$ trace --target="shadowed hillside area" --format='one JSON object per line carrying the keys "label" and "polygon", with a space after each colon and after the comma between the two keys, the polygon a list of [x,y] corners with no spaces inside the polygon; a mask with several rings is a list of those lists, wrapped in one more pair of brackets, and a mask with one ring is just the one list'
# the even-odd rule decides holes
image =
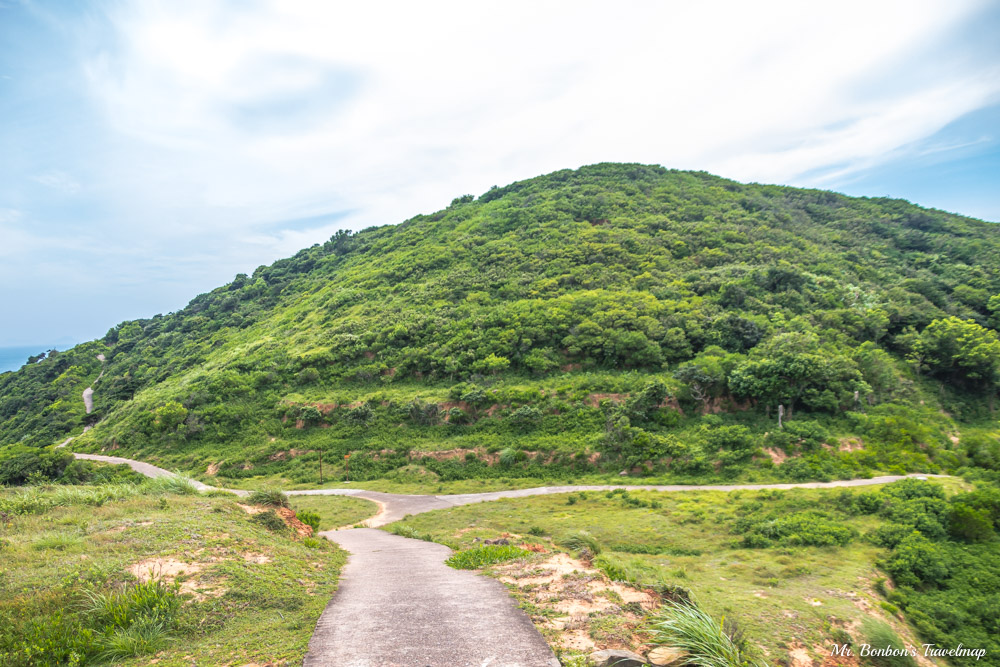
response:
{"label": "shadowed hillside area", "polygon": [[[486,478],[577,478],[608,473],[676,480],[807,480],[857,476],[872,472],[996,470],[1000,456],[993,410],[1000,376],[1000,232],[995,225],[887,199],[858,199],[821,191],[737,183],[710,175],[631,164],[602,164],[567,170],[458,198],[442,211],[393,225],[343,233],[201,296],[176,313],[120,323],[99,340],[48,356],[0,378],[0,444],[5,484],[44,468],[37,452],[94,424],[72,444],[76,451],[110,451],[232,483],[258,476],[305,484],[318,483],[320,452],[326,456],[325,480],[342,479],[348,453],[352,479],[423,483]],[[80,396],[102,371],[89,416]]]}

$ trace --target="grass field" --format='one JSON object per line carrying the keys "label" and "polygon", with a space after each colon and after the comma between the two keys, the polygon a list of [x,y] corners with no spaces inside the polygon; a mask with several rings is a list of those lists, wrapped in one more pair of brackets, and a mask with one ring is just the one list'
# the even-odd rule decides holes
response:
{"label": "grass field", "polygon": [[[4,664],[48,664],[36,652],[66,644],[65,633],[78,637],[100,632],[99,624],[82,611],[93,594],[117,594],[149,575],[177,588],[181,602],[176,620],[155,660],[157,665],[296,663],[303,658],[316,621],[335,589],[346,554],[325,540],[295,538],[290,531],[273,532],[254,520],[231,498],[151,492],[147,485],[117,487],[84,487],[0,491],[0,654],[11,651]],[[152,654],[123,659],[119,664],[151,664]],[[12,656],[20,636],[22,663]],[[23,658],[24,652],[36,651],[31,659]]]}
{"label": "grass field", "polygon": [[297,512],[309,511],[318,514],[320,518],[319,530],[323,531],[330,530],[358,523],[375,515],[378,511],[377,504],[368,500],[346,496],[290,496],[291,507]]}
{"label": "grass field", "polygon": [[[883,608],[874,587],[881,576],[874,561],[886,552],[857,537],[844,546],[777,546],[769,548],[744,548],[733,524],[750,510],[788,514],[812,510],[826,512],[860,536],[879,525],[873,516],[845,516],[837,513],[853,492],[842,490],[803,490],[761,491],[608,494],[595,492],[512,499],[442,510],[406,518],[401,524],[457,549],[472,547],[476,538],[492,538],[505,531],[554,546],[573,545],[573,535],[585,530],[598,545],[593,563],[616,578],[655,588],[679,586],[689,590],[697,602],[713,616],[737,622],[772,663],[786,659],[793,648],[821,659],[839,629],[855,632],[870,616],[887,622],[907,640],[914,636],[901,619]],[[955,491],[961,485],[948,482]]]}

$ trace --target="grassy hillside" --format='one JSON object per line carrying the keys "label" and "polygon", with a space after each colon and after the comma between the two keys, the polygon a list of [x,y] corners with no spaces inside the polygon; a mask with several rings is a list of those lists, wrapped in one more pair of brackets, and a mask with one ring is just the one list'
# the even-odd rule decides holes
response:
{"label": "grassy hillside", "polygon": [[[259,519],[265,512],[250,516],[229,494],[197,495],[190,486],[168,478],[135,484],[113,483],[96,486],[29,487],[0,493],[0,664],[11,666],[106,664],[149,665],[234,664],[294,664],[302,660],[317,619],[334,591],[347,554],[325,540],[295,535],[279,518],[267,523]],[[339,499],[330,499],[326,510],[336,513]]]}
{"label": "grassy hillside", "polygon": [[[347,453],[353,479],[439,480],[631,474],[674,479],[810,479],[865,474],[871,471],[997,469],[1000,459],[994,404],[1000,379],[1000,229],[991,224],[887,199],[857,199],[821,191],[738,183],[709,175],[638,165],[604,164],[551,174],[454,200],[447,209],[390,226],[343,233],[195,299],[180,312],[116,325],[105,337],[0,376],[0,457],[21,457],[27,470],[34,451],[96,422],[73,446],[86,451],[111,450],[231,482],[260,475],[316,484],[323,452],[326,478],[342,479]],[[96,413],[84,417],[79,393],[105,371],[95,388]]]}

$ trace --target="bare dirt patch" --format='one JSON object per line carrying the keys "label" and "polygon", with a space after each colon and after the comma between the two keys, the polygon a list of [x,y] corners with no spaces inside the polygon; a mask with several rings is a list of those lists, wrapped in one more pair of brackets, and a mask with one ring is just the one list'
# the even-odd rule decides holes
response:
{"label": "bare dirt patch", "polygon": [[763,451],[770,457],[772,461],[775,465],[779,465],[788,459],[788,455],[784,451],[777,448],[765,448]]}
{"label": "bare dirt patch", "polygon": [[227,589],[219,585],[218,581],[209,582],[203,581],[202,571],[207,567],[208,563],[196,562],[185,562],[172,557],[154,557],[138,562],[129,567],[128,571],[139,580],[145,582],[155,578],[171,583],[183,578],[179,585],[179,589],[182,594],[190,594],[194,600],[201,601],[211,597],[220,597],[226,593]]}
{"label": "bare dirt patch", "polygon": [[585,404],[591,407],[599,407],[602,400],[607,400],[614,404],[621,404],[629,397],[629,393],[590,393],[584,400]]}
{"label": "bare dirt patch", "polygon": [[859,438],[841,438],[839,441],[838,451],[849,452],[860,451],[864,449],[864,442]]}
{"label": "bare dirt patch", "polygon": [[[640,631],[646,613],[659,605],[659,599],[654,593],[611,581],[603,573],[564,553],[555,553],[543,560],[532,560],[512,563],[493,568],[494,575],[514,589],[519,598],[529,601],[540,613],[532,616],[533,620],[551,639],[551,643],[567,651],[586,652],[612,648],[641,652],[647,639]],[[608,621],[616,627],[613,633],[606,630]]]}
{"label": "bare dirt patch", "polygon": [[274,508],[237,503],[238,507],[251,516],[272,510],[281,518],[287,526],[291,528],[301,537],[310,537],[313,533],[312,527],[305,524],[300,521],[293,510],[289,508]]}
{"label": "bare dirt patch", "polygon": [[243,560],[249,563],[260,564],[265,564],[271,562],[272,558],[264,554],[256,553],[252,552],[248,552],[243,554]]}

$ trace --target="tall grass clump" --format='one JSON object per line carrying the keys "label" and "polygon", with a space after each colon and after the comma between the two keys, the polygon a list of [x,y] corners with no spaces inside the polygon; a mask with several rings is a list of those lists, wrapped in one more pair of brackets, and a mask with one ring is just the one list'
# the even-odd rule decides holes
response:
{"label": "tall grass clump", "polygon": [[866,639],[866,643],[876,650],[899,653],[896,655],[870,655],[865,658],[869,663],[878,667],[916,667],[916,662],[907,652],[907,645],[894,631],[888,624],[871,619],[863,623],[861,630]]}
{"label": "tall grass clump", "polygon": [[674,602],[668,600],[652,620],[651,631],[654,644],[677,648],[687,652],[686,664],[701,667],[767,667],[765,663],[751,653],[741,632],[732,625],[727,629],[725,622],[719,622],[694,604]]}
{"label": "tall grass clump", "polygon": [[594,536],[587,532],[582,530],[571,533],[558,541],[559,545],[570,550],[581,554],[585,556],[595,556],[601,553],[602,547],[600,543]]}
{"label": "tall grass clump", "polygon": [[199,491],[192,481],[179,475],[167,475],[160,477],[152,478],[145,483],[147,492],[154,494],[197,495]]}
{"label": "tall grass clump", "polygon": [[119,591],[105,592],[88,591],[81,609],[97,627],[112,628],[128,628],[140,620],[154,621],[168,626],[172,625],[180,609],[181,603],[177,595],[177,587],[168,585],[158,579],[150,579],[149,581],[125,586]]}
{"label": "tall grass clump", "polygon": [[88,619],[90,625],[102,632],[96,641],[97,659],[104,661],[111,661],[154,653],[162,649],[169,640],[181,607],[177,585],[169,586],[159,579],[152,579],[146,582],[123,586],[122,590],[106,592],[86,591],[86,597],[81,606],[82,615]]}
{"label": "tall grass clump", "polygon": [[116,628],[100,641],[100,650],[97,656],[98,660],[111,662],[123,659],[156,653],[162,649],[170,639],[170,629],[161,622],[144,619],[126,628]]}
{"label": "tall grass clump", "polygon": [[484,545],[455,553],[444,562],[455,569],[478,569],[498,563],[525,557],[531,554],[531,552],[512,545]]}
{"label": "tall grass clump", "polygon": [[282,492],[278,490],[268,489],[259,489],[254,491],[249,495],[248,500],[251,504],[265,506],[288,508],[290,505],[288,497]]}

